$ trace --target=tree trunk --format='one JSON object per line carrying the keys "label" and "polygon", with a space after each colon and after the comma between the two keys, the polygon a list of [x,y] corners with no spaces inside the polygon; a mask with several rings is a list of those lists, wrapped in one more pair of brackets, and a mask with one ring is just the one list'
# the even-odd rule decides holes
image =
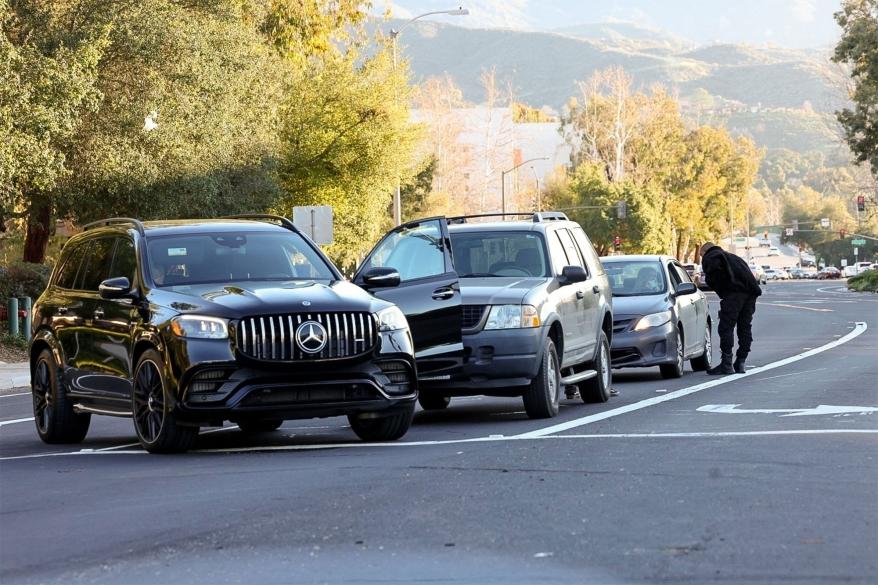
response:
{"label": "tree trunk", "polygon": [[34,263],[42,263],[45,258],[45,254],[51,230],[51,203],[47,198],[35,197],[27,217],[26,232],[22,261]]}

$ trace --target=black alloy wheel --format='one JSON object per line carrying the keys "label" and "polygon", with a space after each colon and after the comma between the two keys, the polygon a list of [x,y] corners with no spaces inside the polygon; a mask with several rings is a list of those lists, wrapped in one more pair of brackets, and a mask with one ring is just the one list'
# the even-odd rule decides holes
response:
{"label": "black alloy wheel", "polygon": [[140,358],[135,373],[132,398],[134,425],[139,440],[144,449],[152,453],[165,453],[184,452],[192,447],[198,434],[198,428],[182,426],[177,423],[168,400],[166,384],[162,376],[161,358],[155,350],[147,350]]}
{"label": "black alloy wheel", "polygon": [[76,413],[68,399],[61,380],[52,353],[49,349],[44,349],[40,354],[34,367],[31,383],[35,425],[40,439],[49,444],[70,443],[80,443],[86,436],[89,428],[91,415]]}

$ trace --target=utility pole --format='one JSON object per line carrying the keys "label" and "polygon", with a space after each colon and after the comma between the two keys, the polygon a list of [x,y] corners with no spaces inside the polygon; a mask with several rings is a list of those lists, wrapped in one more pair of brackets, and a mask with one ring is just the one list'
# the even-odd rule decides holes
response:
{"label": "utility pole", "polygon": [[513,172],[520,167],[528,163],[540,160],[549,160],[549,157],[536,157],[524,161],[507,170],[501,171],[501,212],[505,214],[506,210],[505,179],[506,175]]}

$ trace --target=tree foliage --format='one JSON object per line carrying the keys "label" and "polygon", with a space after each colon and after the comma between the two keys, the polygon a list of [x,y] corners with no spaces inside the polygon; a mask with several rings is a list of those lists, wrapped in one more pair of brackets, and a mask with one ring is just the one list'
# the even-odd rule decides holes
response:
{"label": "tree foliage", "polygon": [[850,97],[854,103],[854,109],[845,108],[836,114],[844,130],[846,140],[857,161],[869,163],[873,174],[878,175],[878,0],[843,0],[842,9],[834,15],[842,30],[842,35],[835,49],[833,60],[850,66],[853,85]]}

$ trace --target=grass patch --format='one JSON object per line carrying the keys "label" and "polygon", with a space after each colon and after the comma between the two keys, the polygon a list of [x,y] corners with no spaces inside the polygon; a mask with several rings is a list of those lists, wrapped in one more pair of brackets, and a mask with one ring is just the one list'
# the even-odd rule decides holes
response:
{"label": "grass patch", "polygon": [[848,289],[861,292],[873,292],[878,293],[878,270],[868,270],[858,275],[850,278],[849,278],[847,282]]}

